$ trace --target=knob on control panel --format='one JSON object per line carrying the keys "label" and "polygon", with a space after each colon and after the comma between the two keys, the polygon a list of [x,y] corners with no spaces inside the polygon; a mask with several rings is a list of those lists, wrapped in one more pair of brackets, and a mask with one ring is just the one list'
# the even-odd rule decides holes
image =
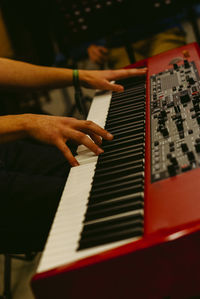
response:
{"label": "knob on control panel", "polygon": [[180,99],[182,104],[189,102],[191,100],[187,90],[186,90],[180,93]]}
{"label": "knob on control panel", "polygon": [[191,68],[190,67],[190,65],[188,60],[186,58],[184,61],[184,65],[185,69]]}

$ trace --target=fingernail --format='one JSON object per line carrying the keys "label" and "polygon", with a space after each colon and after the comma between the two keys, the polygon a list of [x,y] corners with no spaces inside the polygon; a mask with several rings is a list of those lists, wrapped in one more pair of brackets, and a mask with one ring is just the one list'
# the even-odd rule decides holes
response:
{"label": "fingernail", "polygon": [[107,133],[106,137],[109,139],[113,139],[114,136],[112,134],[108,133]]}
{"label": "fingernail", "polygon": [[80,164],[76,161],[74,162],[73,163],[73,167],[79,166]]}
{"label": "fingernail", "polygon": [[123,86],[119,86],[117,91],[119,92],[123,92],[124,91],[124,87]]}
{"label": "fingernail", "polygon": [[96,152],[97,154],[98,155],[103,153],[104,151],[100,148],[98,148]]}

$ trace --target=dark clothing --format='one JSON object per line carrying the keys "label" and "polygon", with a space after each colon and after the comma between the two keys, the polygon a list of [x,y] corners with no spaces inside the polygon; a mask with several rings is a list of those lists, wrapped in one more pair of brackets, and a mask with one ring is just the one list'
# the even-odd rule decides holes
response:
{"label": "dark clothing", "polygon": [[0,213],[0,252],[12,252],[39,251],[43,249],[52,222],[70,169],[70,165],[60,151],[55,147],[42,144],[28,140],[23,140],[0,145],[0,198],[1,202]]}

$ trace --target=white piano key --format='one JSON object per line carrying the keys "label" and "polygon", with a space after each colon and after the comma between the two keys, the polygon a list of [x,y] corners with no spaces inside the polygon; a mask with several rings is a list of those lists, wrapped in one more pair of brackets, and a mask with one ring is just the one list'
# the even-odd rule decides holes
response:
{"label": "white piano key", "polygon": [[[54,222],[51,229],[46,245],[45,250],[46,254],[42,256],[39,268],[38,269],[39,272],[50,267],[54,267],[57,265],[61,265],[67,258],[68,245],[71,243],[71,247],[75,253],[77,245],[77,240],[79,239],[79,235],[81,231],[84,214],[85,211],[94,172],[96,162],[75,167],[71,169],[69,178],[63,192],[59,206],[55,216]],[[66,252],[63,257],[63,250]],[[77,205],[79,206],[77,209]]]}
{"label": "white piano key", "polygon": [[[100,126],[104,128],[107,114],[108,112],[109,107],[112,94],[110,93],[112,92],[104,92],[106,93],[102,93],[96,96],[92,102],[88,115],[87,119],[93,121]],[[83,145],[79,146],[77,151],[78,155],[76,158],[77,158],[80,164],[84,164],[85,162],[84,160],[89,158],[87,157],[92,157],[92,159],[97,156],[92,153]],[[89,163],[90,160],[86,162]]]}
{"label": "white piano key", "polygon": [[106,126],[105,125],[105,122],[109,107],[112,94],[110,93],[112,92],[107,92],[99,94],[95,97],[91,105],[91,106],[87,119],[93,121],[102,127]]}
{"label": "white piano key", "polygon": [[97,162],[98,156],[97,156],[87,148],[84,149],[86,150],[82,150],[79,154],[79,155],[76,156],[76,158],[80,165],[86,164],[94,162]]}

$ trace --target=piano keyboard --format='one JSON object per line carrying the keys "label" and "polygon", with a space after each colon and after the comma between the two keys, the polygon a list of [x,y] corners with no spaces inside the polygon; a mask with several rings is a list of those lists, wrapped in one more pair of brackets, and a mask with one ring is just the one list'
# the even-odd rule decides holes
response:
{"label": "piano keyboard", "polygon": [[81,163],[79,167],[72,168],[69,176],[47,241],[46,246],[37,271],[39,273],[61,265],[81,259],[90,255],[114,248],[131,241],[142,237],[143,233],[143,211],[144,189],[144,158],[145,136],[145,82],[144,78],[133,78],[120,81],[125,87],[124,93],[110,93],[97,95],[94,99],[87,119],[94,121],[114,135],[113,141],[103,141],[102,146],[104,150],[103,154],[97,157],[83,146],[79,146],[77,160]]}

